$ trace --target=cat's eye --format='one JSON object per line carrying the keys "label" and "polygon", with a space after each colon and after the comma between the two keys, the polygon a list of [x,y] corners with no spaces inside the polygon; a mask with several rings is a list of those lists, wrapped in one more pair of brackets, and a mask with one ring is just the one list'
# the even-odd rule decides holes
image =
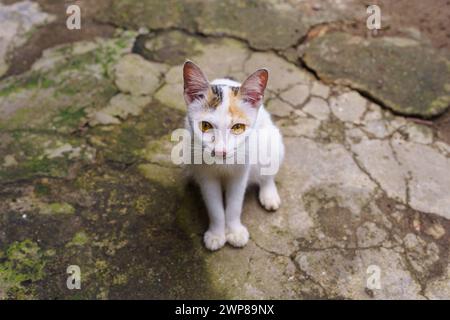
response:
{"label": "cat's eye", "polygon": [[200,124],[200,128],[202,132],[206,132],[214,127],[210,124],[210,123],[206,121],[202,121]]}
{"label": "cat's eye", "polygon": [[234,134],[238,135],[243,133],[245,131],[246,127],[246,125],[244,124],[239,123],[234,125],[233,125],[231,129],[233,133]]}

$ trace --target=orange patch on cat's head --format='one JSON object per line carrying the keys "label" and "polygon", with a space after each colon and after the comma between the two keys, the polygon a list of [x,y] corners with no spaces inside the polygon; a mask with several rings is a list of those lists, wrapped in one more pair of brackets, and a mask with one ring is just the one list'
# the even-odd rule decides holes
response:
{"label": "orange patch on cat's head", "polygon": [[229,114],[230,112],[232,118],[235,119],[239,119],[243,120],[248,121],[248,117],[246,113],[239,107],[239,103],[240,95],[238,91],[236,90],[230,90],[229,95]]}

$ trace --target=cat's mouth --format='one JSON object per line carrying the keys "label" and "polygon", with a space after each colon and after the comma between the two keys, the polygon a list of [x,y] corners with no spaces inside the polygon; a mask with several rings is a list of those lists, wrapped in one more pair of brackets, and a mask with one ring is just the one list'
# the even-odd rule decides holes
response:
{"label": "cat's mouth", "polygon": [[234,148],[230,151],[228,151],[224,154],[216,154],[216,152],[210,148],[206,146],[203,146],[203,152],[207,152],[211,157],[212,158],[219,160],[219,159],[224,160],[232,159],[233,158],[236,160],[242,152],[245,154],[245,151],[240,150],[240,148]]}

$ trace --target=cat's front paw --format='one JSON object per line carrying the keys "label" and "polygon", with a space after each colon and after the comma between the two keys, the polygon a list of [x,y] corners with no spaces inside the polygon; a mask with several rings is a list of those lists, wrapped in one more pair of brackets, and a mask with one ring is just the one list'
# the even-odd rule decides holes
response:
{"label": "cat's front paw", "polygon": [[242,247],[246,245],[249,239],[249,233],[246,227],[242,225],[234,228],[230,228],[227,230],[226,239],[228,243],[235,247]]}
{"label": "cat's front paw", "polygon": [[270,211],[274,211],[280,208],[281,200],[279,196],[276,188],[267,188],[265,189],[261,189],[259,193],[259,199],[261,204],[266,210]]}
{"label": "cat's front paw", "polygon": [[225,234],[219,233],[215,233],[211,231],[207,231],[204,235],[204,238],[203,238],[206,248],[212,251],[218,250],[224,246],[226,242],[226,239]]}

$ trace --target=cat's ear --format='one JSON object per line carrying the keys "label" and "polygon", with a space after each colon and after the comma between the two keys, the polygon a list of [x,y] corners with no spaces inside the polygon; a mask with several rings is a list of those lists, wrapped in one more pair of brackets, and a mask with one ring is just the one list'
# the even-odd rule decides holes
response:
{"label": "cat's ear", "polygon": [[247,78],[241,86],[240,90],[240,94],[243,100],[249,103],[253,107],[259,107],[262,103],[265,89],[267,84],[268,78],[268,69],[259,69]]}
{"label": "cat's ear", "polygon": [[209,83],[207,79],[199,67],[189,60],[185,62],[183,69],[184,89],[184,97],[187,104],[191,103],[195,100],[199,100],[205,98],[209,87]]}

